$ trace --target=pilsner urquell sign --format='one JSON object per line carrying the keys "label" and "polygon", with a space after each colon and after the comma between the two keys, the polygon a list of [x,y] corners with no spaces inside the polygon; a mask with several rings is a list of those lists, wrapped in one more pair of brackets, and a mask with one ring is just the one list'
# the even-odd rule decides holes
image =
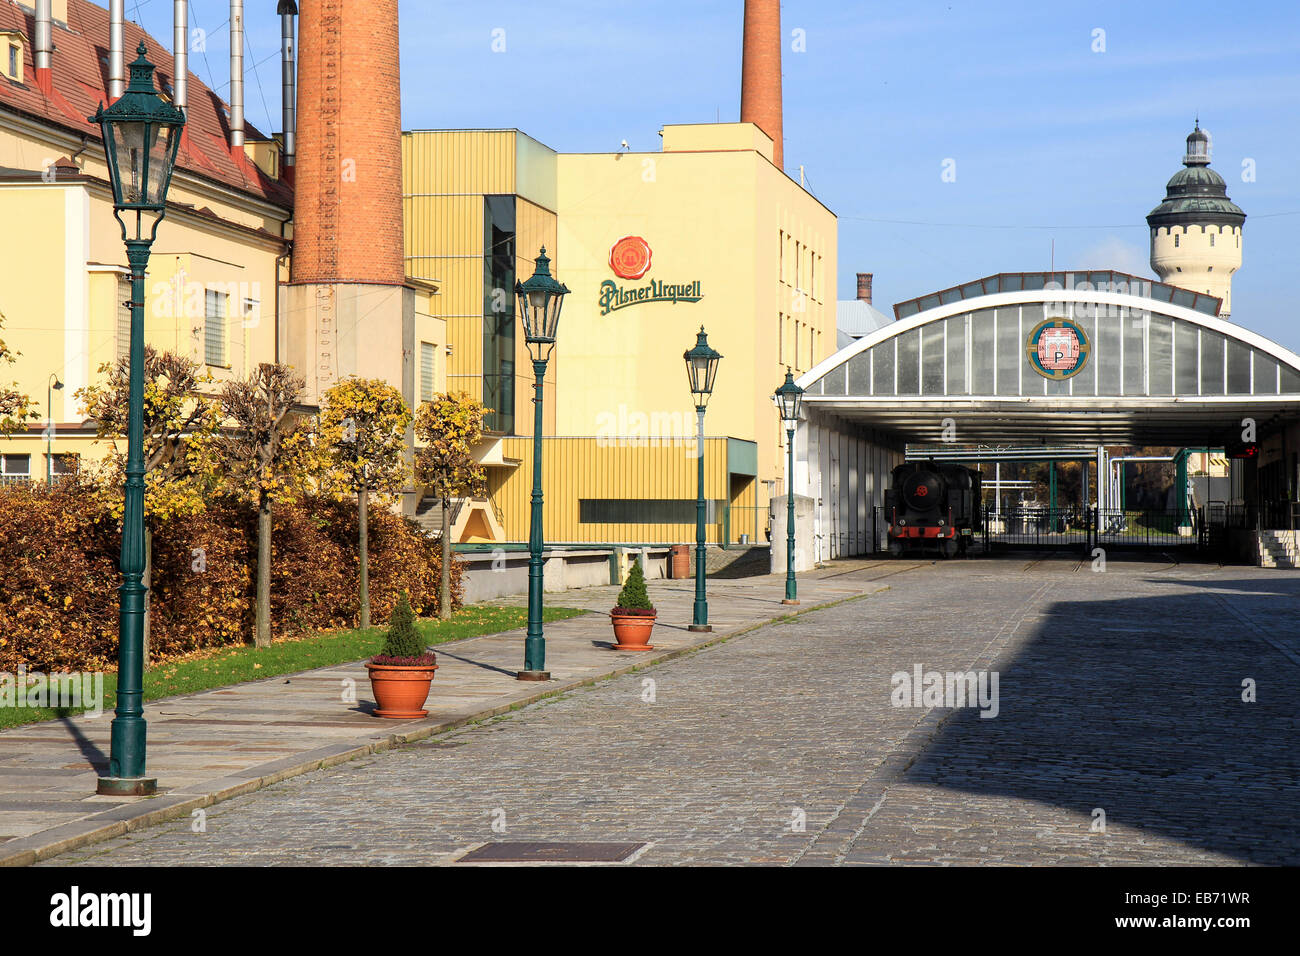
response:
{"label": "pilsner urquell sign", "polygon": [[[645,286],[626,288],[609,279],[602,281],[599,292],[600,315],[604,315],[629,306],[649,302],[698,302],[702,298],[701,284],[698,280],[688,283],[669,283],[653,279]],[[611,270],[620,278],[634,280],[639,279],[649,271],[652,254],[649,244],[641,237],[627,236],[620,239],[611,247],[609,262]]]}

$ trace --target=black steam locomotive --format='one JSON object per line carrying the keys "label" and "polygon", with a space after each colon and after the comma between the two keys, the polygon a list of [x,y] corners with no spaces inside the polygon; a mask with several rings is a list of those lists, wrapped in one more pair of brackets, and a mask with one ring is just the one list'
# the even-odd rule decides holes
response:
{"label": "black steam locomotive", "polygon": [[906,463],[893,468],[891,486],[885,493],[885,511],[888,522],[888,545],[890,553],[898,556],[904,549],[936,544],[944,558],[965,552],[974,532],[982,531],[981,476],[979,472],[956,464],[937,463],[931,460]]}

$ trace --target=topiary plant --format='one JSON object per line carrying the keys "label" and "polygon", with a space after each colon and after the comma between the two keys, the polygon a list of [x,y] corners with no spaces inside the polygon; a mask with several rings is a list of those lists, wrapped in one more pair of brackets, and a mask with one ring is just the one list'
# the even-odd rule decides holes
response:
{"label": "topiary plant", "polygon": [[648,595],[643,571],[640,562],[636,561],[632,566],[618,598],[617,605],[612,613],[639,616],[652,616],[657,612]]}
{"label": "topiary plant", "polygon": [[372,663],[385,664],[405,664],[416,665],[432,663],[435,655],[426,651],[425,642],[419,635],[415,627],[415,618],[406,592],[403,591],[390,620],[390,624],[385,643],[379,655],[372,659]]}

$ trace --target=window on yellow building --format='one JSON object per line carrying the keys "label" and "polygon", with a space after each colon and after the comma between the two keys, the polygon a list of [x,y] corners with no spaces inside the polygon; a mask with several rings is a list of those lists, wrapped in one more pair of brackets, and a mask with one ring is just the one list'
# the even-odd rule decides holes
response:
{"label": "window on yellow building", "polygon": [[75,453],[60,453],[52,455],[52,470],[54,475],[61,476],[76,474],[79,469],[79,455]]}
{"label": "window on yellow building", "polygon": [[421,378],[420,391],[420,401],[425,402],[432,402],[434,395],[436,354],[434,344],[422,341],[420,353],[420,374]]}
{"label": "window on yellow building", "polygon": [[206,364],[223,367],[227,365],[226,330],[227,294],[214,290],[206,290],[204,351]]}
{"label": "window on yellow building", "polygon": [[26,482],[30,477],[30,454],[2,454],[0,458],[0,482],[5,484]]}
{"label": "window on yellow building", "polygon": [[785,234],[783,230],[779,230],[778,280],[784,284],[786,278],[785,271]]}
{"label": "window on yellow building", "polygon": [[11,44],[8,48],[8,73],[11,78],[18,80],[20,75],[19,69],[20,63],[21,48]]}

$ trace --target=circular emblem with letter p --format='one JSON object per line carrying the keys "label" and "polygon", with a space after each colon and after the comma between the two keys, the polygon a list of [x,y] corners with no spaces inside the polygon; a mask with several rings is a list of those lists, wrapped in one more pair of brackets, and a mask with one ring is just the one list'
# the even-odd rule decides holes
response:
{"label": "circular emblem with letter p", "polygon": [[1026,343],[1026,353],[1030,365],[1040,375],[1051,380],[1063,380],[1072,377],[1086,366],[1090,351],[1090,344],[1082,327],[1070,319],[1059,317],[1049,319],[1036,326],[1030,334]]}

